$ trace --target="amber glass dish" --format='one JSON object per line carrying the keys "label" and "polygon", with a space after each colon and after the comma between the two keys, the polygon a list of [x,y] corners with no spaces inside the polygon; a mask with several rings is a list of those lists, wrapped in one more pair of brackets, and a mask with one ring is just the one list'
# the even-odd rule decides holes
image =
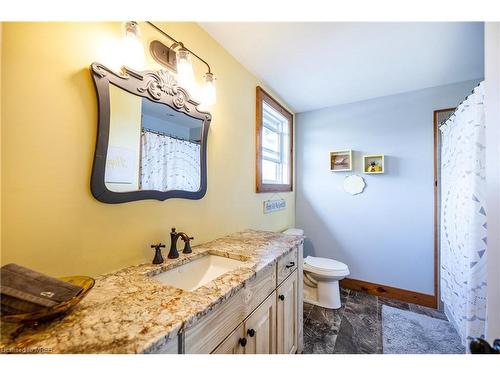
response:
{"label": "amber glass dish", "polygon": [[85,276],[70,276],[66,277],[62,277],[59,279],[70,283],[82,287],[82,291],[71,299],[49,308],[45,308],[34,312],[19,314],[14,314],[10,315],[2,314],[1,320],[6,322],[28,324],[35,325],[41,322],[58,317],[64,314],[83,299],[93,287],[95,283],[95,279]]}

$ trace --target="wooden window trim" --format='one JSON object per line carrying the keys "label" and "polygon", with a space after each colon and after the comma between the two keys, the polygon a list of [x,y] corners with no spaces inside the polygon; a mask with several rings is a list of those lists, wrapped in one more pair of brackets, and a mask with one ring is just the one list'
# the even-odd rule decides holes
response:
{"label": "wooden window trim", "polygon": [[440,209],[439,194],[440,175],[439,166],[440,142],[440,138],[438,118],[439,113],[446,112],[455,111],[456,107],[452,107],[448,108],[435,110],[433,114],[434,135],[433,154],[434,158],[433,162],[434,166],[434,210],[433,214],[434,224],[434,300],[435,298],[434,308],[439,308],[440,300],[440,285],[439,262],[440,254],[439,233],[438,235],[440,218],[439,213]]}
{"label": "wooden window trim", "polygon": [[[281,192],[293,192],[293,115],[269,94],[258,85],[256,88],[256,193]],[[274,109],[284,116],[288,120],[290,139],[290,157],[289,168],[290,184],[267,184],[262,182],[262,146],[262,104],[264,101]]]}

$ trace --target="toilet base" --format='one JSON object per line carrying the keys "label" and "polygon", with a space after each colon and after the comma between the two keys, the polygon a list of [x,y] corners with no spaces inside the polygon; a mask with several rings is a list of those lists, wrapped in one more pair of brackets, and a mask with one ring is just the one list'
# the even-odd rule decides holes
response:
{"label": "toilet base", "polygon": [[317,282],[317,287],[314,288],[304,283],[304,302],[319,306],[324,308],[333,309],[337,309],[341,307],[339,283],[338,279],[333,281],[325,282]]}
{"label": "toilet base", "polygon": [[342,306],[337,307],[329,306],[331,305],[326,305],[322,304],[315,300],[310,300],[304,297],[303,302],[314,305],[320,307],[328,309],[338,309]]}

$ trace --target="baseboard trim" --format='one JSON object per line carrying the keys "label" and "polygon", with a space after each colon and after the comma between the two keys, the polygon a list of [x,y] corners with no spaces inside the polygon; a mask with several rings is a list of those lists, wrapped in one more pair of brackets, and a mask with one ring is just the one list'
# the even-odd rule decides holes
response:
{"label": "baseboard trim", "polygon": [[433,308],[437,308],[437,300],[435,296],[407,290],[383,285],[355,279],[346,278],[340,281],[340,285],[345,288],[353,290],[362,291],[368,294],[389,298],[405,302],[407,302]]}

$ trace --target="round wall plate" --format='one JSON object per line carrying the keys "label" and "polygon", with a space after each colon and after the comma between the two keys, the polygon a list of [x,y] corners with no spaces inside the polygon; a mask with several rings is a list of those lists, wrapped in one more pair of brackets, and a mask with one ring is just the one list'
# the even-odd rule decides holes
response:
{"label": "round wall plate", "polygon": [[354,195],[362,193],[366,185],[366,184],[363,178],[359,176],[355,175],[350,175],[345,178],[344,183],[344,190],[348,193],[352,195]]}

